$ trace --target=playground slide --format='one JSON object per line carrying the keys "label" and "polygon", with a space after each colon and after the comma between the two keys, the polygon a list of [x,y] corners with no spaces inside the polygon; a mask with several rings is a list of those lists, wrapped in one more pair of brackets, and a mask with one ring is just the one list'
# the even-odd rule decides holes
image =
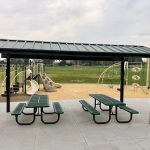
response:
{"label": "playground slide", "polygon": [[26,72],[26,79],[27,79],[31,76],[32,72],[30,69],[27,69]]}
{"label": "playground slide", "polygon": [[28,91],[27,89],[27,94],[29,95],[33,95],[34,94],[38,91],[39,87],[38,83],[34,80],[30,80],[32,81],[29,81],[31,86],[30,87]]}
{"label": "playground slide", "polygon": [[[39,87],[38,83],[34,80],[28,80],[30,83],[30,87],[27,91],[28,96],[29,95],[32,95],[36,93],[39,89]],[[26,72],[26,78],[27,80],[30,76],[31,78],[32,71],[29,69],[27,69]]]}
{"label": "playground slide", "polygon": [[49,92],[53,92],[57,91],[57,87],[56,87],[51,83],[52,82],[48,80],[45,75],[39,74],[39,75],[42,80],[45,91]]}
{"label": "playground slide", "polygon": [[56,83],[50,78],[45,74],[42,75],[46,77],[45,78],[49,81],[50,85],[52,85],[56,87],[57,88],[61,88],[61,85],[58,83]]}

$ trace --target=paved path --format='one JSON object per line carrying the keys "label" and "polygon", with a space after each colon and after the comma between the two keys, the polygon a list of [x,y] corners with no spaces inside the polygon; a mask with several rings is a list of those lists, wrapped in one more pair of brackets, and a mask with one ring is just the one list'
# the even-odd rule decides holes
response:
{"label": "paved path", "polygon": [[[40,119],[36,119],[35,124],[28,126],[20,126],[16,124],[14,117],[11,116],[10,113],[5,113],[5,103],[0,103],[0,150],[62,150],[150,150],[150,128],[149,119],[150,103],[150,99],[128,99],[124,101],[130,106],[140,111],[140,115],[134,115],[131,123],[127,124],[118,124],[113,118],[109,124],[101,125],[97,125],[94,123],[90,114],[82,110],[80,105],[78,101],[73,100],[60,102],[64,110],[65,114],[61,116],[60,120],[57,124],[53,125],[46,125],[41,122]],[[15,107],[17,103],[13,102],[11,105],[11,111]],[[125,117],[125,112],[121,112],[120,116]],[[90,100],[91,104],[94,101]],[[102,115],[101,118],[106,117]]]}

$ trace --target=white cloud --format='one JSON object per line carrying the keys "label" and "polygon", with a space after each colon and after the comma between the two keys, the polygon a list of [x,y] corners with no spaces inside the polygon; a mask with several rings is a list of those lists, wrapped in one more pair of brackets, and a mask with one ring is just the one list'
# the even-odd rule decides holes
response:
{"label": "white cloud", "polygon": [[150,10],[150,1],[148,0],[108,0],[79,0],[81,1],[73,0],[12,0],[1,0],[0,3],[1,7],[0,12],[0,38],[26,39],[37,40],[60,41],[84,42],[99,43],[129,44],[144,45],[150,47],[150,22],[149,18]]}

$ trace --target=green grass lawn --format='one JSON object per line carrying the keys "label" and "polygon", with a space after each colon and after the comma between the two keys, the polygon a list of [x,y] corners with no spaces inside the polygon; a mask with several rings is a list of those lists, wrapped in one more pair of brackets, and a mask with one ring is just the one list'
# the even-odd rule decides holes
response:
{"label": "green grass lawn", "polygon": [[[50,78],[51,77],[55,82],[64,83],[97,83],[100,75],[107,67],[103,66],[83,66],[79,67],[65,66],[61,67],[58,66],[54,67],[48,67],[46,68],[46,72]],[[120,66],[110,69],[105,75],[103,82],[105,84],[119,84],[120,82]],[[146,65],[139,74],[135,73],[141,77],[142,78],[138,81],[136,81],[138,83],[141,85],[145,85],[146,81]],[[132,80],[132,76],[134,73],[129,68],[128,77],[129,75],[128,82],[130,84],[131,84],[135,81]],[[126,79],[126,74],[125,77]],[[101,84],[101,81],[100,82]]]}
{"label": "green grass lawn", "polygon": [[[72,66],[56,66],[54,67],[46,67],[46,73],[54,82],[63,83],[98,83],[99,76],[100,76],[103,71],[107,68],[109,67],[105,66],[80,66],[76,67]],[[140,84],[141,85],[145,85],[146,83],[146,65],[145,65],[140,73],[133,73],[129,67],[128,76],[128,84],[131,84],[135,82]],[[114,69],[110,69],[105,75],[103,82],[105,84],[119,84],[120,82],[120,66],[116,66],[118,67],[114,67]],[[132,79],[132,75],[133,75],[136,74],[140,76],[141,77],[139,81],[135,81]],[[4,80],[5,74],[0,67],[0,81]],[[126,78],[126,70],[125,72],[125,80]],[[102,80],[100,80],[100,83],[102,83]]]}

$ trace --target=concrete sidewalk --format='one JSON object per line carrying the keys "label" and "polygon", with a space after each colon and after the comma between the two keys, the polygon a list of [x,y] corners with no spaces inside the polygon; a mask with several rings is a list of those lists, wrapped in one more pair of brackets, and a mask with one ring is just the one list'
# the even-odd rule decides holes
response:
{"label": "concrete sidewalk", "polygon": [[[41,122],[40,118],[37,117],[35,123],[29,126],[20,126],[15,122],[15,118],[8,113],[6,113],[6,103],[0,103],[0,150],[150,150],[150,126],[149,122],[150,104],[150,99],[126,99],[125,103],[141,113],[133,116],[131,123],[125,124],[121,124],[117,123],[113,117],[109,124],[102,125],[98,125],[93,122],[92,117],[89,113],[82,110],[81,105],[78,101],[74,100],[66,101],[60,101],[65,113],[61,116],[60,120],[57,124],[51,125],[46,125]],[[129,116],[126,112],[120,111],[120,118],[125,118]],[[11,110],[13,110],[17,104],[16,102],[11,102]],[[101,119],[105,119],[107,116],[107,114],[102,112],[100,118]],[[93,101],[88,100],[92,105]],[[30,119],[29,117],[24,119]]]}

